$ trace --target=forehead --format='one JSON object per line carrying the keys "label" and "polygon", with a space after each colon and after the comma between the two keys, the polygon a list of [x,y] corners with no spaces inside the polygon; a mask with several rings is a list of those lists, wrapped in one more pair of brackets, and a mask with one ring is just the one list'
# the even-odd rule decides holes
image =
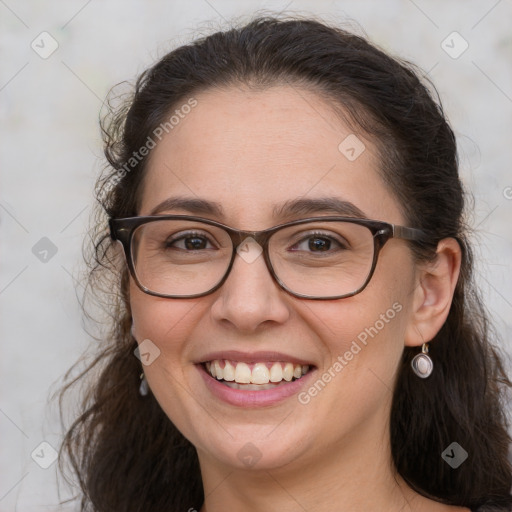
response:
{"label": "forehead", "polygon": [[219,204],[223,221],[237,227],[249,229],[263,229],[279,220],[279,205],[300,198],[336,197],[355,205],[368,217],[397,222],[401,219],[398,206],[380,178],[378,154],[373,143],[349,127],[322,98],[310,91],[289,86],[278,86],[260,91],[234,87],[214,89],[193,96],[197,103],[186,115],[182,113],[179,120],[152,150],[146,172],[139,215],[146,215],[164,200],[175,196],[207,200]]}

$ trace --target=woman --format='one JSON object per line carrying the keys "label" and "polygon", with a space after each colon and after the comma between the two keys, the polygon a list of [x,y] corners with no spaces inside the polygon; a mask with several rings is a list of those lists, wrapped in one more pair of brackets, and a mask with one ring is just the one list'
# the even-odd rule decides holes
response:
{"label": "woman", "polygon": [[83,492],[82,510],[112,511],[327,510],[431,511],[510,510],[511,467],[507,457],[509,442],[502,394],[510,384],[489,337],[486,315],[472,284],[472,259],[463,218],[464,197],[458,173],[455,138],[441,110],[410,65],[391,58],[360,37],[312,20],[260,18],[240,28],[218,33],[172,51],[139,78],[134,94],[104,123],[105,151],[110,167],[97,190],[106,218],[98,225],[91,285],[97,290],[105,278],[113,327],[95,364],[100,371],[83,402],[83,412],[67,433],[61,454],[69,454]]}

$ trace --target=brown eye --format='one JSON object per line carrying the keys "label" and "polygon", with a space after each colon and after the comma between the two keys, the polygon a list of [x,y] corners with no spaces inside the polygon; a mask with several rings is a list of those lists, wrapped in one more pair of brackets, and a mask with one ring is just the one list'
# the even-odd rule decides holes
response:
{"label": "brown eye", "polygon": [[208,238],[198,233],[187,233],[187,234],[167,240],[165,244],[166,248],[183,250],[190,251],[211,249],[213,247]]}
{"label": "brown eye", "polygon": [[324,252],[334,252],[338,250],[349,248],[342,241],[327,234],[319,232],[320,233],[309,233],[297,243],[294,244],[291,250],[310,252],[317,253]]}

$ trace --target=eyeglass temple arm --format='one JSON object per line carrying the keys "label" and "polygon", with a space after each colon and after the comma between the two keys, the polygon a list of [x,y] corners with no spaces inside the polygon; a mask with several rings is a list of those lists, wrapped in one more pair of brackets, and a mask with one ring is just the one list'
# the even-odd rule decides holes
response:
{"label": "eyeglass temple arm", "polygon": [[397,238],[414,241],[420,241],[426,239],[426,233],[419,229],[402,226],[396,225],[392,225],[392,236]]}

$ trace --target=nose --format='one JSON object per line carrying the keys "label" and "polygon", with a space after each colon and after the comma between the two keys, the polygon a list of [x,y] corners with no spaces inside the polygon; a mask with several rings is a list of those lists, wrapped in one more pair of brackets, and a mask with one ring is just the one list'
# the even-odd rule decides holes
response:
{"label": "nose", "polygon": [[261,247],[253,239],[246,239],[239,246],[229,275],[226,280],[216,294],[215,300],[211,308],[212,317],[218,321],[232,324],[238,331],[247,332],[255,332],[261,324],[270,322],[275,323],[283,323],[289,318],[290,314],[289,306],[285,297],[286,293],[274,280],[265,262]]}

